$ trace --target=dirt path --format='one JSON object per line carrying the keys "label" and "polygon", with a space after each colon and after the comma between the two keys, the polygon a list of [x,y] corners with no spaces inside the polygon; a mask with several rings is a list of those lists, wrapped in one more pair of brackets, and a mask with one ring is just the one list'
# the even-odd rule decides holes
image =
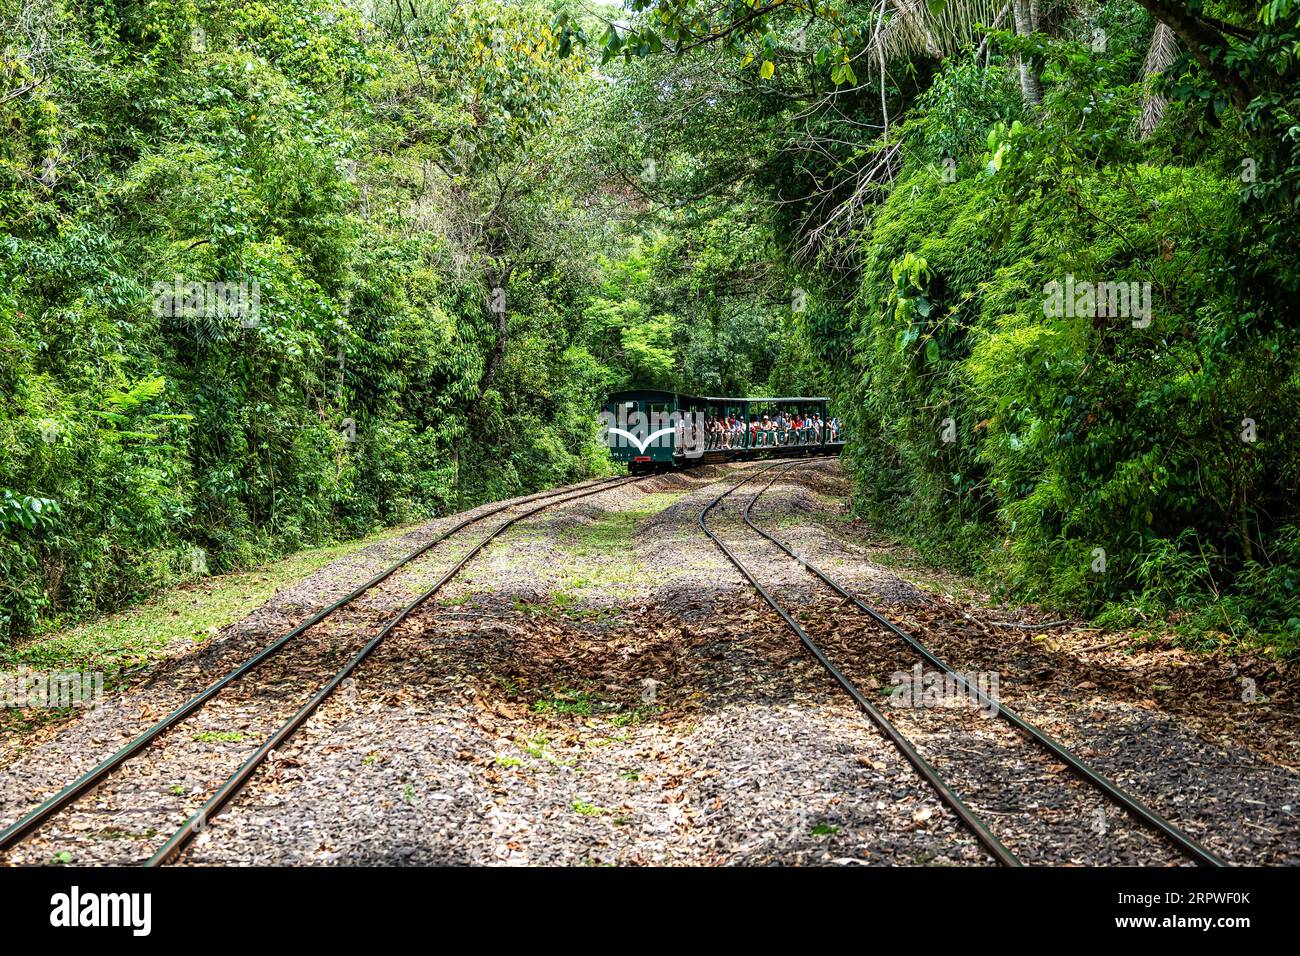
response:
{"label": "dirt path", "polygon": [[[717,469],[647,480],[542,513],[508,531],[434,601],[405,622],[191,846],[183,863],[362,864],[991,864],[991,860],[699,531],[697,513],[721,488]],[[991,626],[1016,612],[982,607],[976,594],[953,599],[904,580],[873,559],[875,544],[844,517],[845,480],[834,462],[801,466],[762,496],[755,518],[919,636],[957,667],[999,674],[1003,698],[1236,863],[1300,863],[1300,775],[1293,770],[1295,695],[1290,684],[1260,675],[1263,701],[1242,702],[1237,675],[1213,658],[1194,670],[1166,647],[1135,651],[1081,628],[1051,633]],[[1063,779],[1060,770],[976,715],[891,711],[1027,862],[1166,863],[1176,858]],[[93,713],[14,763],[0,785],[0,821],[5,823],[217,674],[225,665],[454,521],[448,518],[321,571],[197,653],[170,660],[145,686]],[[860,681],[886,695],[892,673],[914,663],[814,581],[798,563],[756,544],[739,523],[740,493],[710,522],[817,631]],[[176,825],[199,805],[210,768],[176,759],[161,819]],[[310,683],[320,663],[308,653],[277,677],[280,686]],[[120,851],[112,799],[90,798]],[[40,862],[63,851],[57,834],[20,862]],[[243,714],[214,714],[208,734],[247,732],[227,722]],[[136,793],[159,792],[162,781],[145,774],[132,784]],[[225,760],[237,760],[251,743],[229,740]],[[132,818],[140,844],[142,854],[156,837]],[[425,576],[455,556],[431,554]],[[93,862],[80,840],[71,862]]]}

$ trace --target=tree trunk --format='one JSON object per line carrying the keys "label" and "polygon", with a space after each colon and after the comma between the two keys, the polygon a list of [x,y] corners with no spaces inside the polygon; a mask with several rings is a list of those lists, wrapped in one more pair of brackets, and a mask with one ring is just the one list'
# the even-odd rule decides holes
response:
{"label": "tree trunk", "polygon": [[[1037,110],[1042,102],[1042,90],[1041,79],[1026,59],[1021,56],[1018,65],[1022,96],[1026,106],[1032,110]],[[1036,31],[1039,23],[1038,0],[1013,0],[1013,13],[1017,34],[1024,36]]]}
{"label": "tree trunk", "polygon": [[1183,4],[1169,0],[1136,0],[1139,4],[1150,12],[1157,20],[1166,24],[1178,35],[1201,67],[1205,69],[1227,95],[1238,112],[1243,112],[1254,96],[1254,91],[1238,71],[1226,64],[1229,43],[1225,35],[1200,19]]}

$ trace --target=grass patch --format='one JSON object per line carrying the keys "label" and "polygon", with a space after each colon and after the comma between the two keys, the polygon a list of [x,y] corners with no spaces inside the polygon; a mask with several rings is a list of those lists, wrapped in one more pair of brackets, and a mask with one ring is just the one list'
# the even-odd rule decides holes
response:
{"label": "grass patch", "polygon": [[226,574],[167,590],[141,605],[67,629],[37,635],[0,652],[0,667],[7,669],[22,665],[37,670],[68,669],[104,673],[106,687],[122,674],[152,661],[173,641],[187,639],[200,644],[228,625],[242,619],[281,589],[302,579],[328,564],[376,542],[399,536],[405,530],[395,527],[364,538],[327,547],[308,549],[251,571]]}
{"label": "grass patch", "polygon": [[546,750],[550,744],[550,739],[544,735],[536,735],[527,739],[525,743],[521,745],[522,749],[530,756],[536,759],[546,759],[550,757]]}
{"label": "grass patch", "polygon": [[547,750],[551,744],[551,739],[542,733],[528,738],[522,742],[516,741],[521,750],[535,759],[542,760],[553,766],[573,768],[577,766],[576,760],[561,760]]}
{"label": "grass patch", "polygon": [[583,557],[624,556],[630,549],[638,526],[643,520],[661,512],[682,498],[686,492],[661,492],[641,496],[633,507],[623,510],[606,512],[589,524],[578,527],[569,533],[568,540],[574,552]]}
{"label": "grass patch", "polygon": [[133,831],[117,828],[109,828],[90,835],[92,839],[101,840],[121,840],[125,839],[136,840],[146,840],[153,839],[159,831],[155,828],[150,828],[140,831]]}
{"label": "grass patch", "polygon": [[192,739],[197,742],[243,742],[246,738],[244,734],[240,732],[229,731],[225,732],[208,731],[195,734]]}
{"label": "grass patch", "polygon": [[[557,533],[554,544],[564,551],[568,560],[559,568],[560,580],[545,606],[527,605],[536,613],[552,613],[577,621],[604,623],[618,619],[617,598],[645,583],[647,572],[638,557],[636,542],[638,528],[647,519],[659,513],[682,498],[686,492],[673,492],[642,495],[626,510],[603,512],[590,522]],[[665,575],[661,568],[655,573],[660,579]],[[585,599],[589,606],[580,606]]]}
{"label": "grass patch", "polygon": [[[621,613],[617,607],[580,606],[581,596],[571,591],[557,589],[550,594],[546,603],[514,599],[511,604],[515,611],[530,616],[553,617],[561,617],[574,622],[585,621],[596,623],[609,623],[618,619]],[[581,588],[595,589],[604,587],[610,582],[600,582],[584,578],[576,580],[565,580],[568,584]]]}
{"label": "grass patch", "polygon": [[610,722],[613,726],[621,728],[641,723],[655,713],[655,707],[642,705],[630,710],[621,712],[610,717]]}
{"label": "grass patch", "polygon": [[606,702],[585,692],[562,689],[549,698],[542,698],[534,702],[533,711],[540,714],[559,714],[589,716],[598,710],[609,706]]}

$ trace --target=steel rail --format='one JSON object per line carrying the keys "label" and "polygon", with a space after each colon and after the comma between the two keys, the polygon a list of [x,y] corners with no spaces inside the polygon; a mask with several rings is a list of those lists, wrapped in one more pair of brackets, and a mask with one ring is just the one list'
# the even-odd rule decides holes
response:
{"label": "steel rail", "polygon": [[[0,852],[7,850],[28,836],[50,818],[96,786],[115,770],[144,749],[161,734],[190,716],[227,686],[245,675],[296,638],[465,527],[506,510],[540,499],[558,497],[576,490],[569,489],[541,492],[506,503],[467,517],[341,598],[311,616],[260,650],[241,665],[226,674],[140,734],[119,750],[0,832]],[[623,480],[617,477],[593,482],[600,490]],[[589,482],[577,488],[593,484]]]}
{"label": "steel rail", "polygon": [[[974,685],[914,637],[846,589],[815,565],[794,551],[788,544],[761,528],[752,520],[751,511],[759,499],[781,475],[777,473],[750,500],[742,514],[746,525],[800,563],[806,569],[886,629],[904,641],[931,665],[954,677],[967,691],[975,694],[980,704],[993,707],[994,712],[1064,762],[1080,777],[1143,824],[1157,831],[1202,866],[1225,867],[1225,861],[1092,767],[1047,733]],[[796,462],[786,467],[787,472],[801,463]]]}
{"label": "steel rail", "polygon": [[698,518],[699,526],[783,620],[822,666],[853,699],[930,785],[941,799],[1000,863],[1013,867],[1022,866],[1021,861],[997,837],[898,729],[826,655],[803,628],[756,578],[750,570],[737,556],[708,526],[705,520],[709,512],[726,497],[754,478],[779,467],[790,468],[794,465],[779,462],[761,469],[747,476],[724,491],[701,511]]}
{"label": "steel rail", "polygon": [[484,548],[517,522],[558,504],[566,504],[643,478],[619,478],[607,484],[561,499],[552,499],[508,519],[486,536],[459,560],[430,587],[405,606],[332,677],[328,682],[273,733],[225,782],[183,826],[174,833],[146,864],[151,867],[166,864],[175,858],[192,838],[199,834],[231,798],[245,786],[268,756],[294,733],[332,692],[370,655],[389,634],[417,608],[434,595],[451,580]]}

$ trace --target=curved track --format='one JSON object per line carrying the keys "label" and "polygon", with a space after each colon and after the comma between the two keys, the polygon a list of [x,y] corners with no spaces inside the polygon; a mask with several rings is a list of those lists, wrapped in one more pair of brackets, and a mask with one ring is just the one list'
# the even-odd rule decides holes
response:
{"label": "curved track", "polygon": [[239,681],[311,629],[353,603],[401,570],[462,530],[495,515],[535,502],[541,503],[507,519],[478,542],[429,588],[407,604],[300,708],[266,740],[209,799],[200,811],[169,839],[149,861],[150,865],[167,862],[240,790],[273,749],[287,739],[403,619],[447,584],[475,555],[515,523],[551,507],[584,498],[639,479],[611,477],[569,488],[532,495],[468,516],[332,604],[311,615],[181,705],[96,766],[0,832],[0,852],[7,851],[38,831],[44,824],[88,794],[131,759],[147,751],[158,738],[198,712],[226,688]]}
{"label": "curved track", "polygon": [[829,658],[783,605],[758,580],[750,568],[709,528],[705,517],[728,496],[762,474],[779,470],[751,497],[742,512],[744,524],[763,539],[796,560],[808,571],[880,626],[896,636],[927,663],[953,677],[961,687],[1043,749],[1065,763],[1073,773],[1148,828],[1156,832],[1197,865],[1223,867],[1226,862],[1089,765],[1054,738],[983,692],[913,637],[796,552],[788,544],[758,526],[751,517],[754,505],[775,481],[799,463],[777,463],[740,479],[701,510],[698,524],[801,641],[806,648],[880,728],[950,808],[999,862],[1010,867],[1023,865],[1020,859],[1009,850],[902,733]]}
{"label": "curved track", "polygon": [[[635,478],[612,478],[534,495],[490,507],[462,519],[362,585],[279,636],[0,833],[0,851],[8,850],[39,831],[42,826],[89,794],[133,758],[151,752],[156,741],[283,650],[293,646],[292,658],[310,652],[310,644],[301,647],[293,642],[345,608],[343,632],[351,638],[351,654],[336,670],[327,655],[316,662],[330,668],[307,685],[319,688],[269,733],[261,734],[262,743],[215,790],[205,787],[210,794],[202,806],[148,860],[149,865],[169,864],[250,781],[263,764],[407,617],[446,586],[488,545],[515,524],[542,511],[640,480]],[[1200,865],[1224,866],[1223,860],[1070,751],[1064,745],[986,693],[886,617],[754,521],[753,508],[777,480],[810,459],[797,462],[779,461],[746,471],[701,509],[697,524],[794,633],[809,652],[876,725],[999,864],[1019,867],[1022,863],[899,727],[839,668],[737,553],[710,528],[707,518],[729,496],[765,474],[770,476],[739,511],[745,529],[800,563],[803,568],[932,667],[945,673],[982,705],[986,705],[1025,738],[1063,763],[1072,773],[1192,861]],[[454,535],[491,517],[511,510],[516,511],[481,537],[428,586],[394,612],[395,602],[389,604],[381,621],[359,599]],[[164,753],[143,762],[148,773],[165,757],[166,744],[160,745]],[[377,627],[372,637],[361,632]]]}

